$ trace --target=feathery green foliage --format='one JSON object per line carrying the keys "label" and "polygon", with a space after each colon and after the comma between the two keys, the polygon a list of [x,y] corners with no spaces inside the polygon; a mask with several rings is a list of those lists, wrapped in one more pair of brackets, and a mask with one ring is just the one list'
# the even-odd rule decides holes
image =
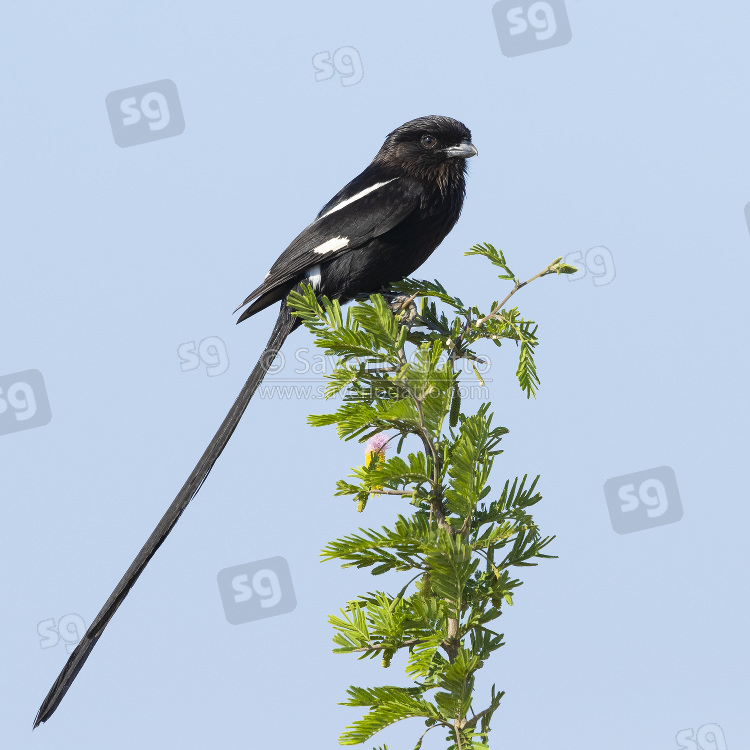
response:
{"label": "feathery green foliage", "polygon": [[314,335],[318,346],[337,358],[336,368],[328,378],[326,396],[343,395],[341,405],[333,412],[309,417],[311,425],[335,425],[340,438],[364,441],[381,432],[389,432],[397,454],[387,458],[378,450],[337,485],[336,495],[353,497],[362,512],[372,496],[399,495],[413,507],[408,515],[398,515],[393,528],[364,529],[329,543],[321,553],[324,560],[339,560],[343,567],[369,568],[374,576],[394,571],[407,575],[403,588],[394,596],[381,590],[362,595],[329,619],[334,631],[334,652],[356,654],[359,659],[379,657],[387,669],[396,653],[404,653],[410,686],[350,687],[345,705],[368,709],[339,737],[342,745],[362,744],[386,727],[408,718],[420,718],[427,727],[414,748],[419,750],[426,732],[442,727],[451,750],[487,749],[490,721],[504,694],[493,687],[484,708],[474,712],[475,675],[492,653],[503,645],[503,636],[488,627],[512,601],[521,581],[511,576],[511,569],[536,564],[553,538],[543,537],[528,510],[542,498],[536,489],[538,477],[507,480],[498,498],[488,481],[507,428],[494,424],[489,402],[470,415],[462,411],[458,363],[482,361],[472,347],[485,339],[500,347],[505,340],[518,344],[517,379],[527,397],[534,396],[540,383],[533,357],[538,344],[536,324],[505,305],[520,288],[543,275],[576,272],[559,258],[527,282],[521,282],[509,268],[502,253],[489,244],[473,246],[466,254],[483,256],[502,271],[498,278],[514,285],[502,302],[494,302],[486,314],[467,306],[438,283],[408,279],[393,286],[391,291],[354,303],[343,313],[338,302],[323,298],[319,302],[310,286],[289,295],[288,305]]}

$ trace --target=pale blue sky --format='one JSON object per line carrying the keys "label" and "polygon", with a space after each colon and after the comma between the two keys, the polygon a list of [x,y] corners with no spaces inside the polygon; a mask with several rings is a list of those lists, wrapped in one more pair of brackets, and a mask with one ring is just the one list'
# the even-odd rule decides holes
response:
{"label": "pale blue sky", "polygon": [[[361,446],[338,443],[333,430],[307,427],[305,416],[322,408],[314,399],[256,399],[206,484],[122,606],[54,717],[32,735],[33,715],[67,657],[63,643],[42,649],[37,624],[75,614],[89,624],[183,482],[234,398],[267,338],[275,311],[235,327],[232,312],[291,240],[340,187],[365,167],[391,129],[416,116],[445,113],[468,124],[480,155],[471,161],[466,204],[460,223],[418,275],[441,280],[461,297],[486,306],[505,291],[480,259],[460,257],[476,241],[501,246],[518,275],[532,276],[556,256],[607,248],[589,257],[617,269],[611,282],[543,278],[516,297],[523,313],[539,322],[541,393],[528,402],[513,381],[515,351],[495,351],[488,384],[498,421],[509,428],[493,482],[499,491],[506,476],[540,473],[544,500],[536,515],[560,558],[521,572],[526,583],[497,625],[508,641],[483,671],[481,690],[493,682],[508,692],[494,722],[491,747],[664,750],[684,729],[719,723],[731,748],[747,736],[747,413],[748,229],[743,209],[750,199],[747,90],[749,6],[736,0],[720,4],[566,1],[572,38],[567,44],[507,58],[501,51],[491,3],[322,2],[315,3],[5,2],[0,30],[3,79],[0,310],[2,337],[0,377],[39,369],[53,414],[50,423],[0,436],[4,522],[0,528],[6,684],[0,703],[0,746],[11,748],[239,748],[267,746],[329,748],[358,710],[337,706],[349,684],[402,683],[403,671],[332,654],[326,615],[374,584],[367,574],[316,562],[325,543],[362,525],[389,523],[400,508],[394,500],[372,502],[362,517],[332,490],[362,456]],[[622,535],[614,532],[603,491],[606,480],[665,466],[673,469],[685,515],[677,522]],[[166,79],[175,83],[186,125],[182,134],[124,148],[116,146],[104,99],[112,92]],[[227,623],[217,583],[219,570],[285,557],[297,602],[292,612],[236,625]],[[370,743],[410,748],[423,725],[408,721]],[[312,63],[349,46],[336,60],[359,81],[318,71]],[[287,343],[287,378],[297,349],[311,346],[303,330]],[[434,731],[425,749],[444,746]]]}

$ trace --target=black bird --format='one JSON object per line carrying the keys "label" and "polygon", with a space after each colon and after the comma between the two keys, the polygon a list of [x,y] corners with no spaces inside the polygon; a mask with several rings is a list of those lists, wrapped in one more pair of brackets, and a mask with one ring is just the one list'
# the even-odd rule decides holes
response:
{"label": "black bird", "polygon": [[441,116],[427,116],[410,121],[391,132],[369,166],[329,201],[313,221],[278,258],[259,287],[253,291],[237,309],[247,306],[237,323],[280,301],[280,312],[267,346],[228,414],[192,473],[68,660],[35,716],[34,728],[51,717],[93,649],[102,632],[153,555],[199,489],[233,433],[253,395],[288,335],[300,324],[290,313],[285,302],[288,293],[307,281],[318,294],[345,302],[361,294],[373,293],[413,273],[439,245],[459,219],[465,193],[466,159],[477,154],[468,128],[456,120]]}

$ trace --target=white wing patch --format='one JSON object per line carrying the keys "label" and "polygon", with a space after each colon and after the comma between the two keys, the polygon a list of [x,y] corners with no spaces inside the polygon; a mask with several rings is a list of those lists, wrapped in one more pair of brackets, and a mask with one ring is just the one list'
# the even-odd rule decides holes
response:
{"label": "white wing patch", "polygon": [[397,177],[386,181],[378,183],[366,189],[343,201],[327,211],[326,213],[319,217],[321,219],[364,197],[375,190],[388,184],[398,178]]}
{"label": "white wing patch", "polygon": [[317,291],[320,287],[322,279],[321,270],[320,265],[315,265],[307,270],[305,275],[312,285],[313,289]]}
{"label": "white wing patch", "polygon": [[339,236],[328,240],[315,248],[314,248],[313,252],[317,254],[326,254],[346,247],[350,242],[349,238]]}

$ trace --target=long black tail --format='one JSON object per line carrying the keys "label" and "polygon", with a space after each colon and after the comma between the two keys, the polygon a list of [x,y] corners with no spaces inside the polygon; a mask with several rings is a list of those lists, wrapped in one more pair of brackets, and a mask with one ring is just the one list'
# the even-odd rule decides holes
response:
{"label": "long black tail", "polygon": [[34,728],[49,719],[59,705],[73,681],[92,651],[105,628],[152,557],[164,541],[187,506],[197,493],[234,432],[256,389],[261,382],[279,350],[297,322],[288,311],[286,304],[282,301],[280,314],[264,351],[229,412],[186,482],[113,592],[71,655],[42,704],[34,721]]}

